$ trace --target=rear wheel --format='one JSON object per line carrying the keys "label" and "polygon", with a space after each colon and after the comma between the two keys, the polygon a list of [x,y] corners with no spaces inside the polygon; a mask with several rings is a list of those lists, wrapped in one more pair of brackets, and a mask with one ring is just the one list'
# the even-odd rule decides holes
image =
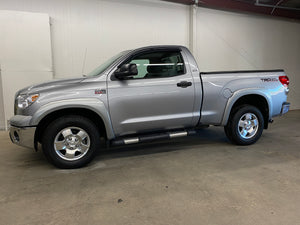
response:
{"label": "rear wheel", "polygon": [[89,163],[93,159],[98,148],[100,143],[100,135],[98,130],[94,123],[85,117],[73,115],[69,115],[57,119],[48,125],[45,131],[42,139],[42,143],[43,151],[46,157],[51,163],[60,168],[78,168],[83,166]]}
{"label": "rear wheel", "polygon": [[259,109],[253,106],[249,105],[244,105],[233,109],[231,114],[227,125],[224,127],[226,135],[231,142],[240,145],[249,145],[255,143],[259,139],[262,134],[264,126],[264,119],[262,114]]}

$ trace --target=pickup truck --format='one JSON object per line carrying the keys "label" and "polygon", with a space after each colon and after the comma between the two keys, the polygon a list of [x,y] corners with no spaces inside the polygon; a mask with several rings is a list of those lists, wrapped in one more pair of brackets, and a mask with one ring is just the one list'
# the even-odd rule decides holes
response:
{"label": "pickup truck", "polygon": [[38,143],[41,145],[45,156],[51,163],[60,168],[77,168],[88,164],[93,158],[99,146],[101,138],[105,138],[110,145],[123,145],[152,141],[165,138],[169,139],[191,135],[199,128],[205,126],[224,126],[225,132],[228,138],[232,143],[240,145],[247,145],[255,143],[262,136],[263,129],[267,129],[273,117],[284,114],[288,111],[290,105],[287,101],[289,80],[283,70],[253,71],[200,72],[195,59],[188,49],[182,46],[150,46],[121,52],[104,63],[88,74],[80,78],[55,81],[28,87],[17,92],[15,98],[14,115],[10,120],[10,137],[13,143],[23,146],[37,149]]}

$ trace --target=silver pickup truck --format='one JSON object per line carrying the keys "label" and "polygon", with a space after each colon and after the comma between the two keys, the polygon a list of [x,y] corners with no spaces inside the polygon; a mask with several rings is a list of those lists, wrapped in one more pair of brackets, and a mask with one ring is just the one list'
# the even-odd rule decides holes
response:
{"label": "silver pickup truck", "polygon": [[286,102],[289,89],[289,80],[283,70],[257,71],[205,72],[200,72],[195,59],[187,48],[182,46],[151,46],[122,52],[110,59],[82,78],[55,81],[28,87],[17,92],[15,99],[15,114],[10,121],[10,137],[13,143],[20,145],[37,149],[39,142],[47,159],[56,166],[62,168],[77,168],[85,165],[92,160],[99,146],[101,137],[106,139],[112,145],[131,144],[167,138],[168,139],[190,135],[198,128],[211,125],[224,126],[225,132],[231,142],[240,145],[247,145],[255,143],[274,116],[282,115],[288,111],[290,104]]}

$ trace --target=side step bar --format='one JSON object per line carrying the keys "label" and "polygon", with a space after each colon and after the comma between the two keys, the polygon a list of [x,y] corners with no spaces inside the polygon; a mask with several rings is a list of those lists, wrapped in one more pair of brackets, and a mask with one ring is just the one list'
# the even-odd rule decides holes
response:
{"label": "side step bar", "polygon": [[137,136],[139,137],[129,137],[121,139],[116,139],[111,141],[111,145],[113,146],[124,145],[140,143],[148,142],[156,140],[160,140],[171,139],[179,137],[183,137],[192,135],[196,134],[196,130],[187,130],[185,131],[181,131],[162,133],[152,134]]}

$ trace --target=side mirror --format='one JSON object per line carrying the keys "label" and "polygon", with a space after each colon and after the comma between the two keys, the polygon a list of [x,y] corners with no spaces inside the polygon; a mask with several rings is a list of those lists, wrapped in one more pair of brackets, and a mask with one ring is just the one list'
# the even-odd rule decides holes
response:
{"label": "side mirror", "polygon": [[138,74],[137,65],[135,64],[123,64],[122,66],[117,69],[114,73],[115,77],[119,79],[124,79],[126,77],[131,77]]}

